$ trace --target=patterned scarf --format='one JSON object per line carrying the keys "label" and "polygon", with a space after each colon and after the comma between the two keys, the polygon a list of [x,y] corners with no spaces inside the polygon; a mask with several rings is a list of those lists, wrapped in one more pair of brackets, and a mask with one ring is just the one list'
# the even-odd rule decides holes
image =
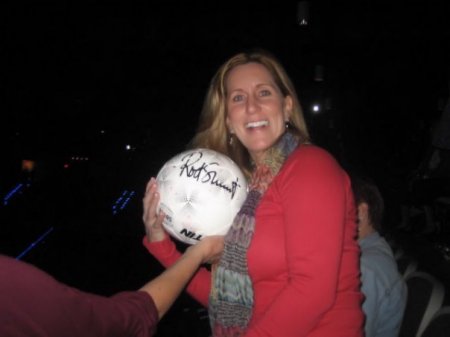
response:
{"label": "patterned scarf", "polygon": [[250,180],[248,196],[234,220],[232,225],[225,238],[224,252],[218,264],[213,267],[212,286],[209,301],[209,313],[211,326],[214,337],[237,337],[244,334],[252,315],[253,303],[253,290],[251,280],[248,274],[247,259],[247,251],[255,229],[255,211],[261,198],[273,179],[277,174],[285,160],[298,144],[297,138],[287,131],[275,145],[266,152],[263,163],[258,165],[254,171]]}

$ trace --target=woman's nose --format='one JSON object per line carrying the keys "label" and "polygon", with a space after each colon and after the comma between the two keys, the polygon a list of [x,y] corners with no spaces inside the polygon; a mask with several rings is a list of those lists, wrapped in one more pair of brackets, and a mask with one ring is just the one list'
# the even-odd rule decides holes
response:
{"label": "woman's nose", "polygon": [[257,98],[250,96],[247,101],[247,112],[250,113],[256,113],[259,108],[259,104]]}

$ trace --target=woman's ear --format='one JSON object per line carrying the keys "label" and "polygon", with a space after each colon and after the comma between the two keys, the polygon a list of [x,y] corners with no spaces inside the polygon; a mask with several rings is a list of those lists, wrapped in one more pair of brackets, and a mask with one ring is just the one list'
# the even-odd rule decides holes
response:
{"label": "woman's ear", "polygon": [[226,121],[225,119],[227,130],[228,128],[228,132],[231,134],[234,134],[234,131],[231,125],[230,121],[228,117],[226,117]]}
{"label": "woman's ear", "polygon": [[363,222],[361,221],[367,222],[369,216],[368,211],[369,207],[367,203],[366,202],[362,202],[357,206],[358,218],[359,222]]}
{"label": "woman's ear", "polygon": [[288,95],[284,99],[284,105],[283,109],[284,117],[285,121],[289,121],[292,113],[293,103],[292,97]]}

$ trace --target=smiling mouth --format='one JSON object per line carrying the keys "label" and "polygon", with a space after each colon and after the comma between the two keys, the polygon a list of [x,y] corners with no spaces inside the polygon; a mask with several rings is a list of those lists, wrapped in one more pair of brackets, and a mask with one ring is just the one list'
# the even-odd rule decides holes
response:
{"label": "smiling mouth", "polygon": [[246,128],[248,129],[253,128],[264,127],[269,125],[269,122],[267,120],[263,120],[263,121],[250,122],[245,125]]}

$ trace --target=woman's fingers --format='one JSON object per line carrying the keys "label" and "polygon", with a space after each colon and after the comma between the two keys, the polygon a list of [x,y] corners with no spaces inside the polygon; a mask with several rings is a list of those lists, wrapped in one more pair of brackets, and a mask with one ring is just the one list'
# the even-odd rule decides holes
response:
{"label": "woman's fingers", "polygon": [[159,195],[155,178],[152,177],[148,183],[146,187],[146,192],[143,201],[143,220],[148,238],[150,242],[159,241],[163,240],[165,238],[166,234],[162,226],[165,214],[161,210],[158,214]]}

